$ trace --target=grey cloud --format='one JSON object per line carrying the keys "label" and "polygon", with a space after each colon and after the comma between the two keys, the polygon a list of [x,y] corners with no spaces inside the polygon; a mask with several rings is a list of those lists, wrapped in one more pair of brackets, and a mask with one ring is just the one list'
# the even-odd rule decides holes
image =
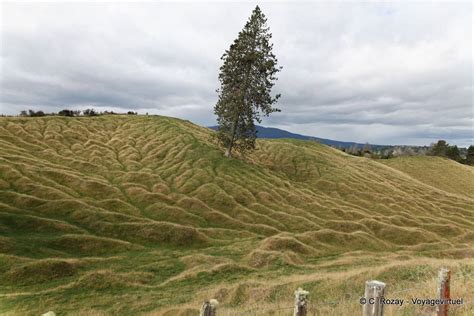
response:
{"label": "grey cloud", "polygon": [[[279,106],[283,111],[263,120],[266,125],[285,128],[291,131],[333,139],[388,144],[428,144],[440,137],[462,146],[473,144],[472,59],[472,5],[468,3],[280,3],[262,3],[273,35],[274,50],[283,68],[275,89],[282,97]],[[221,62],[220,57],[238,34],[253,8],[251,3],[163,3],[6,3],[2,5],[0,96],[0,113],[15,114],[27,108],[57,111],[67,106],[81,108],[92,105],[102,109],[129,110],[181,117],[203,125],[216,124],[212,109],[217,99],[218,73]]]}

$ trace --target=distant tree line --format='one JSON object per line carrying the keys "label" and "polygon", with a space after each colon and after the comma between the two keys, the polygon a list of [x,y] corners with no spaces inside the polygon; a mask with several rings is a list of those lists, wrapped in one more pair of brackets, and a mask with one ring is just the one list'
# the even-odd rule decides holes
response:
{"label": "distant tree line", "polygon": [[445,140],[440,140],[436,143],[434,143],[429,146],[375,146],[374,148],[369,144],[367,143],[363,146],[355,144],[347,148],[338,148],[347,153],[356,156],[360,156],[377,159],[387,159],[406,156],[435,156],[444,157],[468,165],[474,165],[474,146],[472,145],[467,148],[458,148],[456,145],[452,146],[448,144]]}
{"label": "distant tree line", "polygon": [[19,113],[21,117],[33,117],[56,116],[76,117],[81,116],[90,116],[113,115],[137,115],[138,113],[133,111],[129,111],[126,113],[118,113],[111,111],[105,111],[99,112],[92,108],[91,108],[81,111],[82,110],[77,110],[63,109],[57,113],[53,112],[49,113],[39,110],[40,111],[27,110],[29,111],[23,110]]}
{"label": "distant tree line", "polygon": [[472,145],[467,148],[468,149],[463,148],[459,149],[456,145],[452,146],[448,144],[445,140],[439,140],[438,142],[431,145],[429,155],[436,156],[445,157],[456,161],[462,163],[470,165],[474,165],[474,146]]}
{"label": "distant tree line", "polygon": [[387,159],[404,156],[420,156],[427,155],[429,151],[430,146],[383,146],[379,145],[375,146],[371,146],[370,144],[366,143],[363,147],[359,145],[355,144],[347,148],[341,148],[341,150],[349,154],[356,156],[362,156],[370,158],[379,159]]}

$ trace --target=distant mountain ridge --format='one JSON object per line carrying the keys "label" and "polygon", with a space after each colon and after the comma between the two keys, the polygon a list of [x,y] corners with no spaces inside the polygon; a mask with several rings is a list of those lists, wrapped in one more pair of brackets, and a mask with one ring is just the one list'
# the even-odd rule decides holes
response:
{"label": "distant mountain ridge", "polygon": [[[268,127],[258,126],[256,126],[257,132],[257,137],[259,138],[278,139],[285,138],[305,140],[314,140],[326,145],[337,147],[345,148],[349,148],[355,146],[362,148],[365,145],[362,143],[339,141],[328,139],[311,136],[303,135],[289,132],[281,129]],[[388,148],[394,146],[386,145],[371,145],[372,148]],[[217,130],[218,126],[209,126],[210,129]]]}

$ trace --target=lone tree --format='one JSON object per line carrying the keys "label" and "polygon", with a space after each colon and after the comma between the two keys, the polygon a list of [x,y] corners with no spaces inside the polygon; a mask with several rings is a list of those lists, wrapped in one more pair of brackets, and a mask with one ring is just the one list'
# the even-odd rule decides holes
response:
{"label": "lone tree", "polygon": [[217,139],[226,149],[225,156],[231,158],[233,148],[243,153],[255,148],[256,130],[254,121],[261,123],[260,112],[267,117],[271,112],[281,111],[273,106],[281,95],[271,96],[271,90],[277,79],[276,75],[281,69],[277,64],[277,59],[272,52],[273,44],[269,43],[272,36],[266,24],[267,19],[257,5],[250,18],[234,42],[221,58],[224,62],[220,69],[219,80],[222,86],[217,90],[219,98],[214,110],[218,123]]}
{"label": "lone tree", "polygon": [[433,144],[431,145],[430,154],[434,156],[440,156],[445,157],[449,147],[448,143],[444,140],[437,140],[439,141],[435,144]]}

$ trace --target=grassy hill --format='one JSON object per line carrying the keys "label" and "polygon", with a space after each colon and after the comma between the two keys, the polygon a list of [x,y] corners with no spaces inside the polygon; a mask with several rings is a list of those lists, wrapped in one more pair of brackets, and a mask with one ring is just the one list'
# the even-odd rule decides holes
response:
{"label": "grassy hill", "polygon": [[415,157],[401,157],[394,159],[383,160],[382,162],[387,165],[403,172],[424,183],[434,187],[451,193],[460,194],[470,197],[474,197],[474,168],[467,165],[462,165],[452,160],[445,158],[428,156],[422,157],[413,156]]}
{"label": "grassy hill", "polygon": [[[412,296],[435,297],[437,268],[448,265],[453,271],[452,295],[474,301],[474,224],[473,169],[450,161],[425,157],[380,162],[348,155],[316,142],[292,140],[258,140],[258,150],[243,159],[224,159],[221,150],[211,142],[211,131],[183,120],[154,116],[103,116],[90,118],[0,118],[0,314],[36,315],[51,310],[64,314],[91,315],[109,314],[194,315],[204,299],[218,298],[223,315],[246,312],[279,315],[291,314],[293,291],[299,286],[311,291],[312,309],[318,302],[318,313],[348,316],[361,309],[358,303],[366,280],[375,278],[387,282],[389,292],[407,298]],[[419,312],[419,307],[408,305],[401,308],[387,307],[387,315]],[[474,312],[471,304],[455,310],[458,316]]]}

